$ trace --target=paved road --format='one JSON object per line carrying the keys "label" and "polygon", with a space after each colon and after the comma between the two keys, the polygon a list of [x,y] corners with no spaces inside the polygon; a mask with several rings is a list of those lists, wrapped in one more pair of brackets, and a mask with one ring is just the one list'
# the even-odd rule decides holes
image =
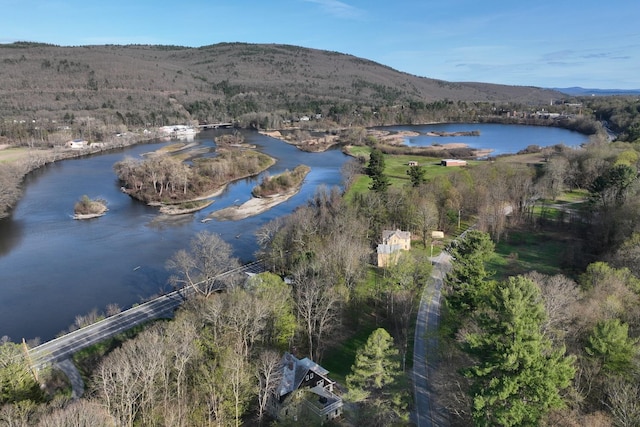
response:
{"label": "paved road", "polygon": [[[189,294],[189,289],[184,290],[176,291],[166,294],[80,329],[42,344],[29,350],[29,355],[32,367],[37,369],[46,365],[62,361],[69,358],[76,352],[153,319],[173,316],[174,310],[184,301],[183,294]],[[235,273],[258,273],[264,271],[259,260],[221,274],[220,276]]]}
{"label": "paved road", "polygon": [[434,266],[431,283],[427,284],[424,289],[417,318],[414,341],[414,353],[413,366],[415,410],[412,415],[414,423],[419,427],[448,426],[449,422],[448,414],[445,408],[440,407],[437,403],[435,393],[428,380],[432,378],[437,367],[437,332],[439,324],[440,308],[440,296],[443,279],[450,266],[450,257],[446,252],[442,252],[439,256],[433,259]]}
{"label": "paved road", "polygon": [[165,317],[171,317],[174,311],[184,300],[178,292],[172,292],[145,303],[124,311],[115,315],[42,344],[30,350],[29,355],[31,359],[31,363],[34,368],[39,368],[45,365],[65,360],[78,351],[150,320]]}
{"label": "paved road", "polygon": [[72,399],[77,399],[81,397],[84,393],[84,382],[80,373],[74,364],[73,359],[66,359],[55,363],[55,366],[63,372],[64,372],[70,381],[72,388]]}

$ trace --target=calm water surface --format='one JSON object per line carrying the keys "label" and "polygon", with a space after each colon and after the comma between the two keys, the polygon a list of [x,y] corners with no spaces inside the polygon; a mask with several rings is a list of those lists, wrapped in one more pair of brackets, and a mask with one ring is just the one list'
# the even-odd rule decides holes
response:
{"label": "calm water surface", "polygon": [[[268,171],[272,175],[301,164],[309,165],[311,169],[299,194],[269,211],[257,216],[238,221],[219,222],[215,220],[204,223],[200,221],[213,211],[248,200],[252,189],[261,177],[235,182],[205,210],[189,215],[170,217],[159,215],[157,209],[148,207],[120,192],[112,166],[126,156],[136,157],[167,144],[163,142],[139,145],[119,151],[56,163],[31,173],[26,181],[24,194],[11,217],[0,221],[0,336],[7,335],[14,341],[39,337],[44,340],[50,339],[73,323],[76,315],[86,313],[95,308],[102,312],[110,302],[126,308],[155,294],[169,290],[165,262],[175,251],[186,247],[193,235],[202,230],[218,233],[233,246],[236,256],[245,261],[251,260],[256,249],[255,231],[270,220],[290,213],[309,199],[320,185],[340,185],[340,168],[348,158],[337,149],[322,153],[304,153],[289,145],[254,132],[244,132],[245,140],[277,159],[277,163]],[[532,144],[544,146],[557,144],[578,145],[586,140],[585,136],[563,129],[496,125],[431,125],[394,127],[390,129],[426,132],[431,129],[448,131],[480,130],[481,136],[468,141],[457,138],[410,137],[408,144],[464,142],[513,152]],[[75,221],[71,217],[74,204],[83,194],[108,200],[109,212],[103,217],[86,221]],[[207,131],[198,135],[196,142],[205,146],[213,146],[213,137],[222,131]]]}
{"label": "calm water surface", "polygon": [[[405,144],[409,146],[428,146],[436,144],[463,143],[472,148],[493,150],[491,155],[497,155],[516,152],[530,145],[547,146],[561,144],[572,147],[576,147],[588,140],[585,135],[564,129],[551,127],[495,124],[433,124],[435,125],[411,126],[396,126],[387,128],[398,131],[405,130],[420,132],[420,136],[405,138]],[[479,131],[481,136],[449,136],[441,137],[424,135],[429,131],[436,132],[460,132]]]}

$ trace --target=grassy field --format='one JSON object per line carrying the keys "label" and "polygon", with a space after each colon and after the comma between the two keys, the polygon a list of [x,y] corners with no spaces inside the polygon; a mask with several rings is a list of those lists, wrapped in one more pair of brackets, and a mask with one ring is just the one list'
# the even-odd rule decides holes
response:
{"label": "grassy field", "polygon": [[26,147],[15,147],[13,148],[8,148],[0,149],[0,163],[6,163],[13,162],[24,159],[28,158],[30,153],[30,149]]}
{"label": "grassy field", "polygon": [[[384,155],[385,165],[384,173],[389,179],[391,186],[400,186],[410,184],[410,179],[407,173],[409,168],[408,163],[411,161],[417,161],[420,167],[425,168],[425,179],[429,180],[435,177],[448,174],[458,170],[458,168],[449,168],[441,166],[439,158],[407,155]],[[361,175],[351,186],[345,197],[350,200],[354,194],[368,191],[371,180],[367,175]],[[361,156],[368,159],[371,148],[366,146],[350,146],[347,151],[350,155],[357,156]],[[470,161],[469,164],[479,163],[476,161]]]}
{"label": "grassy field", "polygon": [[487,269],[495,272],[494,279],[503,280],[510,276],[536,271],[549,275],[561,274],[563,271],[561,266],[568,243],[565,236],[561,233],[551,232],[535,233],[531,231],[509,231],[508,236],[496,244],[495,255],[488,261]]}

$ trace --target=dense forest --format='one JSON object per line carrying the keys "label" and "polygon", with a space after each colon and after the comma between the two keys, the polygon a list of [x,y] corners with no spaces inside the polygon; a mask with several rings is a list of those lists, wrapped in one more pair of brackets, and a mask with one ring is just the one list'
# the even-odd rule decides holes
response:
{"label": "dense forest", "polygon": [[[267,260],[268,272],[249,279],[218,274],[238,265],[230,246],[217,235],[201,232],[165,262],[175,289],[195,288],[171,321],[158,321],[75,355],[74,360],[87,384],[83,398],[72,400],[69,385],[57,369],[31,373],[23,345],[0,340],[0,426],[34,426],[98,425],[111,426],[316,425],[321,421],[303,410],[277,421],[269,415],[269,397],[283,380],[279,374],[284,351],[307,357],[327,368],[345,402],[344,415],[330,423],[341,425],[409,425],[413,401],[410,375],[414,324],[419,301],[432,273],[429,249],[447,249],[453,265],[444,282],[437,377],[433,381],[439,404],[449,410],[451,425],[639,426],[640,351],[640,208],[640,101],[629,97],[591,97],[542,106],[486,100],[417,98],[337,99],[308,98],[284,108],[263,105],[229,116],[231,103],[252,97],[227,83],[219,87],[224,114],[200,106],[194,115],[182,101],[198,91],[178,84],[187,73],[178,68],[170,75],[180,89],[163,107],[179,113],[154,121],[142,104],[125,111],[122,99],[94,108],[95,116],[79,116],[91,109],[46,109],[50,123],[3,120],[0,142],[50,150],[74,135],[101,142],[115,132],[125,132],[166,121],[232,120],[241,127],[276,128],[305,113],[318,117],[296,126],[337,130],[343,145],[356,145],[363,152],[344,167],[344,190],[324,187],[292,214],[263,225],[258,234],[260,259]],[[592,134],[589,143],[578,149],[563,147],[531,147],[518,156],[503,156],[434,175],[421,166],[407,168],[403,179],[388,176],[388,164],[398,154],[386,154],[385,144],[363,131],[366,125],[419,123],[428,121],[495,121],[566,126]],[[46,57],[52,52],[76,55],[76,48],[14,45],[2,67],[30,66],[32,71],[73,75],[61,88],[77,86],[79,75],[88,77],[79,90],[98,92],[113,83],[77,59]],[[150,166],[128,160],[115,166],[122,179],[151,198],[202,190],[189,188],[182,177],[194,173],[178,165],[154,166],[156,180],[136,179],[137,173]],[[414,235],[413,247],[387,268],[374,267],[375,250],[384,229],[405,229]],[[18,198],[23,173],[42,161],[30,156],[27,163],[0,163],[0,202],[10,207]],[[150,69],[166,67],[170,58],[196,58],[191,49],[134,47],[84,47],[97,58],[106,50],[143,52]],[[217,46],[242,49],[251,64],[269,62],[266,47]],[[471,231],[444,247],[430,237],[434,229],[455,237],[472,225]],[[27,76],[19,86],[15,74],[7,91],[39,93]],[[33,108],[27,97],[23,106],[8,102],[2,106],[17,116]],[[368,84],[353,88],[391,95],[397,92]],[[50,106],[71,98],[50,91]],[[347,57],[355,68],[377,65]],[[524,258],[525,250],[534,246],[537,262]],[[296,68],[303,65],[280,63],[275,55],[271,66]],[[558,118],[542,118],[534,113],[543,108]],[[195,79],[210,87],[210,76],[201,73]],[[602,125],[618,135],[612,142]],[[270,46],[272,56],[287,49]],[[230,168],[208,164],[209,171]],[[539,260],[552,247],[550,257]]]}

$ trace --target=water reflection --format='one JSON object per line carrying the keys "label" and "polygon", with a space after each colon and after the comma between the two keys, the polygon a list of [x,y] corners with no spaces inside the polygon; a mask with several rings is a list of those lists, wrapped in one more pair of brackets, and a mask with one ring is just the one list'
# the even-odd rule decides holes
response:
{"label": "water reflection", "polygon": [[19,245],[22,239],[24,226],[22,221],[15,221],[10,218],[0,219],[0,257],[10,252],[15,247]]}

